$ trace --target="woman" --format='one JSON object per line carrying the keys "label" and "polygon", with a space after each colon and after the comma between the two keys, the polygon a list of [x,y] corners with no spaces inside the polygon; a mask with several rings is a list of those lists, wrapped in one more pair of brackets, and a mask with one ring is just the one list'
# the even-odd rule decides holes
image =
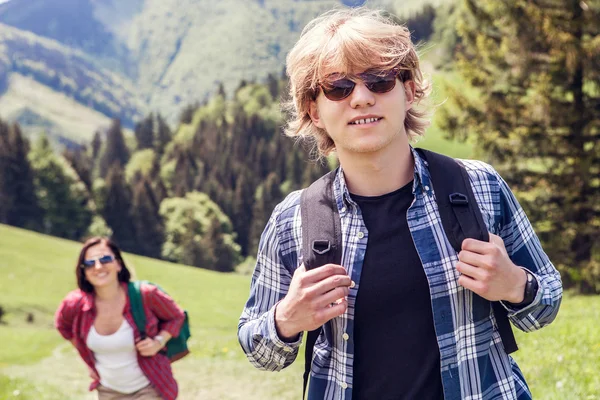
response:
{"label": "woman", "polygon": [[170,338],[178,335],[185,318],[183,310],[166,294],[152,285],[141,284],[141,291],[147,322],[147,337],[141,338],[129,307],[128,286],[130,275],[118,247],[108,238],[94,237],[85,242],[79,256],[75,272],[79,288],[69,293],[58,308],[55,318],[56,327],[64,338],[72,342],[89,368],[92,381],[89,391],[97,389],[99,400],[136,399],[155,399],[172,400],[177,398],[178,390],[167,356],[161,351]]}

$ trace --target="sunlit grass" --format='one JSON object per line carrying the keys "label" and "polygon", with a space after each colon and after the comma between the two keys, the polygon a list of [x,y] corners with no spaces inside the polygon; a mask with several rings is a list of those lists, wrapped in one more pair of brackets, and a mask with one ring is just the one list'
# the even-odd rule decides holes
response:
{"label": "sunlit grass", "polygon": [[[74,264],[81,244],[0,225],[0,304],[9,311],[0,330],[0,373],[16,368],[36,368],[31,365],[45,358],[44,365],[31,380],[12,380],[0,374],[0,398],[5,400],[16,389],[24,399],[64,399],[59,390],[61,385],[77,386],[84,393],[88,383],[85,369],[75,353],[52,327],[52,314],[64,295],[75,287]],[[281,393],[280,399],[295,399],[301,387],[302,353],[290,370],[278,374],[256,371],[248,362],[239,347],[236,336],[238,318],[248,295],[250,277],[217,273],[126,254],[126,262],[142,278],[160,283],[190,314],[192,333],[190,346],[193,355],[173,365],[183,391],[182,398],[236,398],[230,388],[238,382],[255,386],[248,398],[273,398],[271,393]],[[600,376],[597,371],[600,360],[600,297],[566,295],[556,321],[540,331],[528,334],[516,333],[520,349],[514,356],[524,373],[536,399],[600,399]],[[65,382],[63,377],[53,377],[50,371],[62,368],[64,357],[70,357],[76,382]],[[262,381],[269,381],[269,392],[258,391]],[[48,358],[61,345],[62,358]],[[34,316],[34,323],[26,323],[26,315],[31,312]]]}

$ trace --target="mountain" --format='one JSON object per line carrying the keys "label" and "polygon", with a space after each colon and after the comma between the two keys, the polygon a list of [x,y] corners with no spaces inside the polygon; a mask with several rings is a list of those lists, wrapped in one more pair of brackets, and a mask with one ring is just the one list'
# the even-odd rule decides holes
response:
{"label": "mountain", "polygon": [[[52,130],[54,134],[75,142],[87,141],[93,134],[87,121],[97,122],[118,116],[129,129],[145,114],[151,111],[159,111],[173,124],[184,105],[206,99],[221,82],[229,93],[243,80],[264,80],[268,73],[281,74],[286,55],[307,22],[322,12],[337,7],[362,5],[364,0],[42,0],[13,0],[0,5],[0,117],[27,122],[28,126]],[[44,93],[45,99],[29,105],[20,90],[24,85],[30,88],[38,84],[48,89],[31,91]],[[66,123],[69,117],[55,115],[57,104],[62,110],[83,108],[70,114],[81,115],[82,124]],[[370,7],[399,8],[396,0],[370,0]],[[414,8],[422,2],[410,0],[402,3]]]}

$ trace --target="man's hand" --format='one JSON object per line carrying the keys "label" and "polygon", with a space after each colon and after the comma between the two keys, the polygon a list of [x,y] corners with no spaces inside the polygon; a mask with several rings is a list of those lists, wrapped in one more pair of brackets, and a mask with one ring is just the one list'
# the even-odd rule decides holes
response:
{"label": "man's hand", "polygon": [[524,297],[524,290],[527,278],[525,271],[512,263],[507,253],[502,239],[498,236],[490,233],[490,241],[486,242],[470,239],[465,239],[462,244],[462,251],[458,254],[459,260],[455,268],[462,274],[458,280],[458,284],[472,291],[490,301],[504,300],[513,303],[520,303]]}
{"label": "man's hand", "polygon": [[153,356],[159,352],[162,348],[161,344],[156,340],[152,338],[147,338],[137,342],[136,345],[137,350],[142,356],[149,357]]}
{"label": "man's hand", "polygon": [[288,293],[282,301],[277,304],[275,314],[275,323],[278,334],[283,340],[293,340],[300,332],[314,330],[328,321],[344,313],[347,308],[347,296],[352,282],[343,266],[332,264],[327,264],[307,272],[303,264],[296,270],[292,279]]}

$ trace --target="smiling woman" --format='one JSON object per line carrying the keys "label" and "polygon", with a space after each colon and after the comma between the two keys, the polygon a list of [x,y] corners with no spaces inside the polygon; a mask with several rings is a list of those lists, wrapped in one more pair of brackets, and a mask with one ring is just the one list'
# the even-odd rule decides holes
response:
{"label": "smiling woman", "polygon": [[94,237],[85,242],[80,252],[75,270],[79,289],[70,292],[60,305],[55,317],[55,325],[63,337],[72,342],[87,365],[92,379],[90,390],[98,390],[98,399],[160,399],[171,400],[177,398],[178,388],[172,372],[169,359],[163,349],[171,337],[177,337],[185,319],[184,311],[166,294],[153,285],[141,284],[140,289],[147,323],[145,328],[148,338],[139,331],[132,314],[128,292],[131,275],[117,245],[108,238]]}

